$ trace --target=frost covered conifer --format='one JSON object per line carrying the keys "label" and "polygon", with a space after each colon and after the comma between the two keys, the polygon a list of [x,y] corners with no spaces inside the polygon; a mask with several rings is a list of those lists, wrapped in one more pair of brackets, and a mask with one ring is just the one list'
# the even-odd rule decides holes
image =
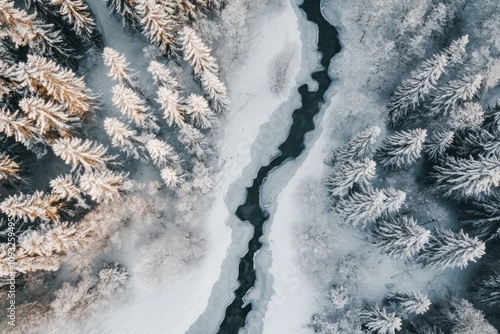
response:
{"label": "frost covered conifer", "polygon": [[55,254],[64,254],[71,250],[77,249],[78,243],[78,230],[67,222],[54,222],[48,225],[44,224],[41,225],[39,230],[29,230],[20,237],[19,244],[21,249],[17,256],[22,258],[25,257],[47,257]]}
{"label": "frost covered conifer", "polygon": [[373,146],[381,132],[381,129],[377,126],[373,126],[365,129],[357,134],[344,145],[337,149],[332,152],[330,162],[343,162],[349,160],[361,160],[369,156],[375,152]]}
{"label": "frost covered conifer", "polygon": [[197,129],[186,123],[179,131],[179,141],[184,144],[188,153],[193,154],[199,159],[204,158],[209,152],[209,146],[208,142],[203,134]]}
{"label": "frost covered conifer", "polygon": [[437,186],[446,196],[450,196],[459,199],[474,198],[479,199],[492,193],[494,189],[500,185],[500,166],[499,157],[484,158],[479,156],[478,160],[468,159],[463,159],[451,157],[444,161],[441,166],[434,166],[434,171],[433,176],[435,179]]}
{"label": "frost covered conifer", "polygon": [[5,153],[0,153],[0,182],[10,182],[21,179],[20,178],[19,174],[20,170],[20,165],[8,155]]}
{"label": "frost covered conifer", "polygon": [[435,114],[443,114],[447,115],[459,102],[463,102],[471,100],[477,94],[483,83],[483,78],[480,74],[475,76],[463,76],[462,78],[448,82],[447,85],[437,91],[434,99],[431,104],[431,111]]}
{"label": "frost covered conifer", "polygon": [[213,181],[211,169],[204,164],[198,161],[197,160],[194,164],[192,172],[193,178],[191,184],[193,188],[203,194],[208,193],[212,189],[214,185],[214,181]]}
{"label": "frost covered conifer", "polygon": [[349,302],[349,298],[346,290],[341,286],[334,286],[330,288],[328,296],[334,309],[342,309],[346,307]]}
{"label": "frost covered conifer", "polygon": [[76,184],[74,177],[69,174],[61,175],[55,178],[50,181],[51,193],[52,194],[58,197],[69,201],[74,199],[77,201],[77,205],[84,208],[88,208],[88,206],[85,202],[80,189]]}
{"label": "frost covered conifer", "polygon": [[40,133],[46,137],[50,137],[50,133],[53,132],[57,133],[63,137],[70,137],[73,129],[73,126],[79,123],[80,119],[78,117],[70,115],[67,111],[67,106],[50,101],[47,101],[43,99],[35,96],[36,97],[23,98],[18,104],[26,116],[34,121],[37,128],[39,129]]}
{"label": "frost covered conifer", "polygon": [[45,194],[40,191],[36,191],[35,193],[26,195],[22,193],[9,196],[0,203],[0,211],[8,217],[14,219],[20,219],[24,221],[30,221],[32,222],[38,219],[45,221],[58,221],[60,217],[59,215],[59,211],[62,205],[60,199],[56,196],[49,194]]}
{"label": "frost covered conifer", "polygon": [[476,102],[467,102],[460,106],[452,109],[450,113],[450,118],[448,122],[451,126],[455,128],[466,127],[480,127],[484,123],[485,117],[484,110],[480,104]]}
{"label": "frost covered conifer", "polygon": [[179,186],[185,181],[183,172],[180,169],[172,168],[168,166],[164,167],[161,171],[161,176],[166,185],[170,188],[174,188]]}
{"label": "frost covered conifer", "polygon": [[354,185],[358,185],[363,188],[369,185],[370,181],[375,177],[376,169],[376,165],[375,161],[366,158],[362,161],[346,160],[343,164],[336,166],[336,167],[325,180],[325,184],[330,192],[333,196],[342,196],[347,194]]}
{"label": "frost covered conifer", "polygon": [[465,48],[469,42],[469,38],[467,34],[463,36],[458,38],[451,43],[448,47],[443,50],[442,54],[444,54],[448,59],[451,63],[458,63],[461,61],[461,57],[462,57],[466,50]]}
{"label": "frost covered conifer", "polygon": [[75,33],[79,36],[85,41],[90,43],[94,42],[95,34],[95,30],[96,24],[94,19],[87,4],[81,0],[50,0],[51,4],[57,6],[61,15],[71,24]]}
{"label": "frost covered conifer", "polygon": [[427,135],[427,131],[424,129],[413,129],[415,130],[401,131],[397,132],[393,135],[386,138],[382,143],[381,147],[377,153],[377,157],[380,159],[380,163],[384,168],[397,169],[416,161],[420,156],[423,144]]}
{"label": "frost covered conifer", "polygon": [[441,131],[434,134],[428,141],[424,143],[423,148],[424,152],[428,155],[430,160],[434,162],[443,157],[446,151],[451,145],[453,142],[455,134],[453,131]]}
{"label": "frost covered conifer", "polygon": [[424,264],[431,267],[442,269],[460,267],[461,269],[467,266],[469,261],[475,262],[485,254],[485,244],[476,237],[471,238],[461,230],[457,233],[455,233],[450,230],[442,228],[437,228],[434,234],[432,234],[428,245],[423,253],[421,254],[420,261]]}
{"label": "frost covered conifer", "polygon": [[0,132],[6,133],[4,134],[9,137],[14,137],[15,141],[23,144],[28,148],[32,147],[36,143],[42,141],[41,137],[37,128],[34,126],[32,121],[22,116],[19,116],[19,111],[13,112],[15,113],[9,112],[6,108],[0,109]]}
{"label": "frost covered conifer", "polygon": [[426,313],[428,311],[431,304],[430,300],[426,296],[419,292],[409,290],[407,291],[401,291],[393,293],[390,293],[387,297],[388,300],[395,302],[407,313],[422,314]]}
{"label": "frost covered conifer", "polygon": [[201,75],[201,81],[203,90],[210,100],[213,109],[218,112],[222,112],[228,109],[229,103],[229,99],[226,87],[224,83],[219,79],[217,75],[209,72],[203,72]]}
{"label": "frost covered conifer", "polygon": [[170,126],[174,124],[181,128],[184,126],[185,122],[184,118],[186,113],[186,110],[180,95],[178,91],[169,89],[168,87],[162,86],[158,90],[157,94],[158,94],[157,102],[160,103],[161,107],[164,112],[164,117],[167,121]]}
{"label": "frost covered conifer", "polygon": [[336,208],[336,210],[346,223],[353,226],[363,223],[373,222],[385,214],[390,214],[399,210],[406,200],[406,193],[392,188],[381,189],[377,190],[369,187],[363,192],[357,192],[347,197],[340,200]]}
{"label": "frost covered conifer", "polygon": [[104,169],[108,163],[110,163],[114,160],[115,156],[107,156],[107,149],[101,144],[95,143],[87,139],[84,141],[78,138],[65,138],[63,139],[58,139],[52,144],[52,148],[55,154],[63,159],[67,164],[72,165],[72,171],[76,169],[82,168],[86,171],[100,169]]}
{"label": "frost covered conifer", "polygon": [[172,90],[180,90],[180,84],[177,79],[176,79],[168,68],[164,65],[154,60],[150,62],[148,70],[151,74],[155,83],[160,86],[164,86]]}
{"label": "frost covered conifer", "polygon": [[402,258],[416,255],[428,244],[430,236],[430,231],[418,225],[416,221],[412,217],[406,216],[402,216],[389,220],[385,220],[378,223],[373,232],[373,237],[376,245],[384,252],[395,258]]}
{"label": "frost covered conifer", "polygon": [[211,8],[219,9],[220,8],[223,1],[221,0],[194,0],[194,2],[198,5],[208,9]]}
{"label": "frost covered conifer", "polygon": [[362,319],[366,327],[372,332],[380,334],[395,334],[395,332],[401,330],[402,324],[402,320],[393,313],[390,313],[385,310],[385,308],[381,309],[377,306],[363,312],[362,315]]}
{"label": "frost covered conifer", "polygon": [[113,146],[118,148],[125,153],[128,158],[130,156],[136,159],[146,160],[146,153],[144,145],[137,137],[136,131],[132,129],[127,125],[116,118],[106,118],[104,121],[104,127],[109,137],[111,138]]}
{"label": "frost covered conifer", "polygon": [[175,38],[174,33],[177,28],[177,24],[175,18],[175,3],[171,2],[159,3],[154,0],[136,0],[134,3],[134,8],[139,18],[139,21],[143,27],[144,33],[151,41],[159,46],[162,52],[166,52],[170,46],[175,43]]}
{"label": "frost covered conifer", "polygon": [[111,13],[115,12],[122,17],[122,22],[124,26],[126,25],[134,29],[135,29],[138,24],[138,19],[136,15],[135,10],[133,7],[134,2],[127,0],[104,0]]}
{"label": "frost covered conifer", "polygon": [[479,282],[478,299],[482,302],[487,304],[493,307],[500,307],[500,273],[496,273],[492,275]]}
{"label": "frost covered conifer", "polygon": [[478,333],[485,334],[498,334],[498,331],[485,319],[484,314],[480,311],[475,309],[471,303],[464,299],[452,299],[449,305],[445,308],[444,313],[448,321],[452,326],[451,331],[450,332],[454,334],[474,334]]}
{"label": "frost covered conifer", "polygon": [[167,143],[159,139],[153,138],[149,138],[146,142],[146,147],[153,162],[158,168],[163,168],[174,165],[175,166],[180,163],[180,158],[175,151],[174,148]]}
{"label": "frost covered conifer", "polygon": [[184,28],[180,31],[179,36],[180,43],[184,54],[184,60],[190,63],[193,68],[193,70],[196,75],[200,75],[203,73],[210,73],[216,75],[218,72],[219,68],[215,60],[211,55],[211,49],[207,47],[193,29],[188,26],[184,26]]}
{"label": "frost covered conifer", "polygon": [[0,0],[0,39],[10,38],[15,46],[16,47],[28,45],[33,36],[34,23],[33,22],[37,14],[29,14],[22,10],[19,10],[14,7],[14,2],[4,0]]}
{"label": "frost covered conifer", "polygon": [[112,91],[113,95],[112,100],[113,104],[126,116],[133,120],[138,126],[143,128],[148,131],[156,132],[160,129],[157,123],[157,119],[146,104],[146,102],[133,90],[121,84],[113,86]]}
{"label": "frost covered conifer", "polygon": [[85,84],[82,78],[78,78],[73,71],[64,68],[57,64],[53,61],[40,56],[28,55],[28,59],[26,63],[19,64],[18,78],[23,86],[27,87],[34,93],[38,93],[59,103],[63,104],[67,104],[69,112],[75,115],[83,115],[90,111],[95,105],[94,98],[91,94],[90,90],[86,88]]}
{"label": "frost covered conifer", "polygon": [[129,63],[127,63],[124,55],[119,53],[115,50],[109,47],[105,47],[103,51],[104,64],[109,68],[108,76],[121,83],[131,83],[131,77],[130,72],[128,68]]}
{"label": "frost covered conifer", "polygon": [[128,185],[126,183],[127,174],[123,173],[106,170],[100,170],[96,171],[87,171],[79,178],[79,184],[83,192],[91,197],[95,202],[99,203],[103,202],[107,203],[118,198],[123,191],[127,189]]}
{"label": "frost covered conifer", "polygon": [[186,101],[187,108],[186,109],[186,113],[191,116],[193,123],[197,126],[204,129],[207,128],[211,128],[216,119],[214,113],[209,106],[208,103],[204,97],[196,94],[190,94]]}

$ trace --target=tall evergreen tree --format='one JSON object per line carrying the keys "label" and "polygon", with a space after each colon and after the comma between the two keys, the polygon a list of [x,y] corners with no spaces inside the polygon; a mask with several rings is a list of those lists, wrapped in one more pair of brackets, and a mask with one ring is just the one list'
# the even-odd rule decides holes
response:
{"label": "tall evergreen tree", "polygon": [[82,168],[87,171],[103,169],[116,158],[113,156],[107,156],[107,150],[103,145],[94,143],[88,139],[84,141],[78,138],[65,138],[63,139],[58,139],[52,144],[52,148],[55,154],[63,159],[67,164],[72,165],[72,170]]}
{"label": "tall evergreen tree", "polygon": [[229,99],[226,87],[224,83],[214,74],[210,72],[203,72],[201,75],[201,82],[203,90],[210,100],[213,109],[218,112],[222,112],[228,109],[229,105]]}
{"label": "tall evergreen tree", "polygon": [[167,121],[167,123],[171,126],[174,124],[181,128],[185,125],[185,119],[186,109],[183,103],[180,95],[178,91],[171,89],[165,86],[161,86],[158,90],[157,94],[158,94],[157,102],[160,103],[162,109],[164,113],[164,117]]}
{"label": "tall evergreen tree", "polygon": [[380,164],[384,167],[392,169],[398,169],[415,161],[420,157],[422,147],[427,135],[427,131],[424,129],[413,129],[415,130],[401,131],[397,132],[393,135],[386,138],[383,142],[376,156],[380,160]]}
{"label": "tall evergreen tree", "polygon": [[128,158],[130,156],[136,159],[147,160],[146,150],[144,144],[139,140],[137,136],[137,132],[122,122],[115,118],[106,118],[104,121],[104,127],[112,141],[112,145],[118,148],[125,153]]}
{"label": "tall evergreen tree", "polygon": [[174,148],[165,142],[159,139],[154,138],[150,138],[146,143],[146,147],[153,162],[158,168],[164,168],[168,166],[176,166],[180,164],[180,158],[175,151]]}
{"label": "tall evergreen tree", "polygon": [[85,41],[89,43],[95,42],[96,34],[96,25],[95,20],[87,4],[81,0],[51,0],[51,3],[59,8],[60,13],[68,22],[72,26],[75,33]]}
{"label": "tall evergreen tree", "polygon": [[20,170],[20,164],[18,163],[5,153],[0,153],[0,182],[10,182],[21,179],[20,178],[19,174]]}
{"label": "tall evergreen tree", "polygon": [[59,211],[62,206],[62,203],[57,196],[47,195],[40,191],[36,191],[35,193],[26,195],[22,193],[9,196],[0,203],[0,211],[8,217],[14,219],[19,219],[25,221],[29,221],[33,222],[37,219],[44,221],[59,221],[60,216]]}
{"label": "tall evergreen tree", "polygon": [[500,275],[498,272],[492,275],[491,275],[480,281],[478,285],[479,285],[478,298],[481,302],[485,303],[493,307],[500,307]]}
{"label": "tall evergreen tree", "polygon": [[157,132],[159,129],[156,116],[152,113],[150,108],[147,106],[145,101],[133,90],[121,84],[113,86],[112,90],[113,94],[112,101],[115,106],[120,109],[123,114],[131,119],[139,126],[150,132]]}
{"label": "tall evergreen tree", "polygon": [[190,94],[186,100],[186,114],[190,116],[194,124],[202,129],[211,128],[216,119],[214,112],[210,108],[206,99],[202,96],[195,94]]}
{"label": "tall evergreen tree", "polygon": [[464,76],[459,79],[448,82],[447,85],[437,91],[431,105],[431,109],[432,113],[439,115],[443,114],[448,115],[453,108],[459,103],[468,101],[475,97],[482,85],[483,81],[483,77],[480,74],[475,76]]}
{"label": "tall evergreen tree", "polygon": [[385,310],[385,308],[381,309],[377,306],[367,310],[362,313],[362,319],[365,325],[371,332],[375,332],[379,334],[395,334],[395,332],[401,330],[402,326],[402,320],[393,313],[390,313]]}
{"label": "tall evergreen tree", "polygon": [[455,134],[453,131],[441,131],[434,134],[423,146],[423,150],[428,156],[430,160],[436,162],[439,158],[443,158],[446,151],[451,145],[453,141]]}
{"label": "tall evergreen tree", "polygon": [[332,164],[336,162],[340,163],[349,160],[363,160],[363,159],[371,156],[374,152],[374,145],[377,139],[381,132],[381,129],[377,126],[371,126],[358,133],[343,146],[333,151],[330,156],[328,163]]}
{"label": "tall evergreen tree", "polygon": [[12,113],[5,108],[0,110],[0,132],[2,132],[9,137],[14,137],[15,141],[21,143],[28,148],[30,148],[35,144],[42,141],[42,139],[37,128],[34,126],[32,121],[26,118],[19,115],[19,111]]}
{"label": "tall evergreen tree", "polygon": [[405,313],[423,314],[428,311],[431,304],[430,300],[426,296],[419,292],[409,290],[407,291],[399,291],[394,293],[390,293],[386,298],[388,300],[397,303],[402,309]]}
{"label": "tall evergreen tree", "polygon": [[376,169],[376,165],[375,161],[366,158],[361,161],[347,160],[342,164],[337,166],[329,175],[326,179],[325,183],[330,193],[334,196],[344,196],[352,189],[354,185],[358,185],[363,188],[369,185],[370,181],[375,177]]}
{"label": "tall evergreen tree", "polygon": [[155,84],[169,88],[171,90],[180,90],[180,84],[170,70],[164,65],[154,60],[150,62],[148,70],[151,74],[154,80]]}
{"label": "tall evergreen tree", "polygon": [[154,43],[158,45],[163,52],[167,52],[169,48],[175,43],[175,31],[177,28],[177,23],[174,16],[176,8],[174,2],[158,3],[154,0],[136,0],[134,3],[134,8],[141,24],[143,26],[144,34]]}
{"label": "tall evergreen tree", "polygon": [[210,73],[215,75],[219,72],[219,68],[215,60],[211,55],[211,49],[207,47],[193,29],[187,26],[185,26],[179,34],[180,43],[184,53],[184,59],[190,63],[193,68],[193,70],[196,75],[200,75],[203,73]]}
{"label": "tall evergreen tree", "polygon": [[87,171],[79,178],[79,184],[83,192],[92,198],[95,202],[99,203],[103,202],[107,203],[118,198],[122,192],[127,189],[126,181],[128,174],[118,172],[114,172],[103,169],[104,170],[91,171]]}

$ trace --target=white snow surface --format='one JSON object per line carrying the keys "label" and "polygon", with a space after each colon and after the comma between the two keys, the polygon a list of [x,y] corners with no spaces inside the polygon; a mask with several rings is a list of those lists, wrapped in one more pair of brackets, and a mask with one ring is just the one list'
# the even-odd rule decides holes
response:
{"label": "white snow surface", "polygon": [[[205,257],[199,267],[184,275],[176,277],[153,291],[145,289],[132,278],[131,294],[126,303],[121,303],[89,320],[82,333],[186,333],[215,333],[224,316],[225,308],[234,299],[233,292],[237,285],[237,279],[239,258],[245,254],[252,231],[251,225],[241,223],[234,215],[237,206],[243,202],[246,191],[261,165],[268,163],[275,154],[278,146],[286,137],[291,121],[291,112],[300,105],[297,87],[309,80],[310,73],[316,69],[319,57],[315,50],[315,44],[310,34],[299,31],[299,25],[313,31],[314,25],[306,21],[305,17],[297,7],[296,0],[291,0],[280,14],[262,18],[259,22],[257,37],[252,41],[251,54],[239,70],[225,78],[230,94],[231,101],[230,110],[222,120],[218,131],[223,131],[219,153],[220,165],[216,174],[216,185],[212,195],[213,203],[205,221],[208,245]],[[275,96],[270,92],[267,71],[268,65],[275,53],[280,51],[286,42],[295,42],[303,46],[297,67],[293,69],[294,84],[282,96]],[[120,32],[120,23],[116,18],[110,19],[108,15],[103,13],[106,9],[99,1],[89,1],[97,17],[111,34],[104,34],[105,43],[125,53],[135,70],[144,67],[145,63],[137,63],[136,56],[140,49],[139,43]],[[107,90],[109,83],[95,83],[101,85],[105,100],[111,98]],[[121,38],[132,44],[131,48],[125,48]],[[309,81],[311,87],[315,84]]]}

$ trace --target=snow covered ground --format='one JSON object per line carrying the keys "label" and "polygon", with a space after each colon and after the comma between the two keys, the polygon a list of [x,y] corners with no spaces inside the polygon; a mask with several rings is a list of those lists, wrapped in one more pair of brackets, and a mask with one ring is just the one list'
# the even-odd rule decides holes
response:
{"label": "snow covered ground", "polygon": [[[220,125],[219,131],[223,131],[219,153],[220,163],[216,176],[216,182],[211,209],[206,215],[206,238],[208,245],[205,258],[200,266],[187,274],[173,279],[154,291],[146,290],[133,280],[132,292],[126,304],[121,304],[90,320],[83,333],[184,333],[189,329],[189,333],[204,333],[215,332],[224,315],[226,305],[232,301],[233,291],[237,285],[237,274],[239,258],[244,254],[252,232],[251,227],[238,221],[233,214],[240,203],[244,200],[245,190],[261,165],[267,163],[276,153],[277,147],[286,136],[291,122],[290,114],[299,105],[297,87],[309,80],[309,75],[317,66],[318,56],[314,50],[313,25],[307,22],[295,3],[286,3],[282,12],[260,20],[257,34],[250,49],[252,53],[240,70],[226,79],[231,99],[230,111]],[[303,45],[299,60],[300,65],[293,69],[294,84],[283,94],[278,97],[269,91],[268,62],[287,42]],[[105,9],[98,3],[90,2],[100,21],[112,32],[108,35],[104,34],[106,43],[109,42],[132,61],[131,67],[142,68],[146,65],[135,57],[140,47],[120,48],[116,41],[121,39],[118,22],[101,13]],[[299,31],[299,25],[309,27],[308,33]],[[109,93],[105,93],[104,99],[109,99]],[[103,87],[110,86],[103,82]]]}

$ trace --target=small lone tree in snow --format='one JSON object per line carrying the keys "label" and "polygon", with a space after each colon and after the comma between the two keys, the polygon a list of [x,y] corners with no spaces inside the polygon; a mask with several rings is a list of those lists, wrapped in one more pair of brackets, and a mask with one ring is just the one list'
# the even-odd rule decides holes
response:
{"label": "small lone tree in snow", "polygon": [[438,189],[442,191],[446,196],[450,196],[459,199],[474,198],[479,199],[492,193],[494,189],[500,185],[500,163],[498,157],[484,158],[480,156],[478,160],[468,159],[459,159],[451,157],[444,161],[442,166],[435,166],[433,176],[435,179]]}
{"label": "small lone tree in snow", "polygon": [[179,34],[179,39],[184,55],[184,59],[192,65],[195,75],[201,75],[201,73],[208,72],[212,74],[217,74],[219,69],[214,58],[211,55],[211,49],[207,47],[193,29],[186,25]]}
{"label": "small lone tree in snow", "polygon": [[0,204],[0,211],[10,218],[15,219],[20,219],[24,221],[30,221],[32,222],[38,219],[45,221],[58,221],[60,217],[59,215],[59,211],[63,204],[57,196],[47,195],[40,191],[36,191],[35,193],[26,195],[22,193],[10,196],[3,200]]}
{"label": "small lone tree in snow", "polygon": [[402,324],[402,320],[393,313],[390,313],[385,310],[385,308],[381,309],[377,306],[363,312],[362,315],[362,319],[366,327],[372,332],[380,334],[395,334],[395,332],[401,330]]}
{"label": "small lone tree in snow", "polygon": [[340,200],[336,208],[336,210],[345,221],[347,223],[353,226],[363,223],[373,222],[385,214],[390,214],[398,211],[404,203],[406,198],[406,193],[390,188],[375,190],[369,187],[363,192],[357,192],[347,197]]}
{"label": "small lone tree in snow", "polygon": [[354,185],[358,185],[362,188],[365,188],[375,176],[376,170],[376,165],[375,161],[366,158],[362,161],[348,160],[334,169],[326,179],[325,183],[330,193],[334,196],[344,196],[352,189]]}
{"label": "small lone tree in snow", "polygon": [[164,117],[169,125],[175,124],[181,128],[184,126],[185,122],[184,118],[186,113],[186,110],[178,91],[169,89],[168,87],[162,86],[158,90],[157,94],[158,94],[157,102],[160,103],[161,107],[164,112]]}
{"label": "small lone tree in snow", "polygon": [[442,269],[460,267],[461,269],[467,266],[469,261],[473,261],[474,262],[485,254],[485,244],[476,237],[471,238],[461,230],[457,233],[455,233],[450,230],[441,228],[437,228],[434,234],[432,234],[428,245],[425,250],[421,255],[419,260],[424,264],[431,267]]}
{"label": "small lone tree in snow", "polygon": [[132,84],[132,78],[130,72],[128,68],[129,63],[127,63],[124,55],[119,53],[115,50],[109,47],[105,47],[103,51],[104,64],[109,68],[108,76],[112,78],[120,83],[125,83]]}
{"label": "small lone tree in snow", "polygon": [[164,168],[172,165],[176,166],[180,164],[180,158],[175,151],[172,146],[161,140],[155,138],[151,138],[146,141],[146,147],[153,162],[158,168]]}
{"label": "small lone tree in snow", "polygon": [[389,294],[386,298],[388,300],[397,303],[405,313],[423,314],[427,312],[431,304],[430,300],[426,296],[419,292],[410,290],[406,291],[401,291]]}
{"label": "small lone tree in snow", "polygon": [[214,74],[210,72],[202,72],[201,79],[202,87],[205,93],[209,98],[211,102],[213,109],[218,112],[222,112],[228,109],[229,103],[229,99],[226,87],[224,83]]}
{"label": "small lone tree in snow", "polygon": [[440,158],[444,157],[445,151],[452,145],[455,134],[453,131],[442,131],[434,134],[428,141],[423,144],[423,150],[428,156],[430,160],[436,162]]}
{"label": "small lone tree in snow", "polygon": [[290,79],[290,72],[296,64],[296,61],[298,52],[298,48],[297,44],[287,42],[281,51],[274,56],[271,60],[268,69],[271,86],[270,87],[272,93],[277,94],[283,93],[284,89],[288,87]]}
{"label": "small lone tree in snow", "polygon": [[84,141],[78,138],[65,138],[63,139],[58,139],[52,144],[52,148],[55,154],[60,157],[68,164],[73,166],[72,171],[76,169],[82,168],[85,170],[92,170],[105,168],[107,164],[112,162],[115,158],[115,156],[107,156],[107,150],[103,145],[94,143],[88,139]]}
{"label": "small lone tree in snow", "polygon": [[403,216],[392,219],[379,222],[373,232],[374,241],[379,248],[384,252],[395,258],[402,258],[416,255],[428,244],[430,236],[430,231],[418,225],[416,221],[412,217],[406,216]]}
{"label": "small lone tree in snow", "polygon": [[431,111],[435,114],[443,114],[447,115],[459,102],[464,102],[472,99],[478,92],[481,87],[484,80],[480,74],[475,76],[464,76],[461,78],[456,80],[452,80],[445,86],[437,91],[436,96],[431,104]]}
{"label": "small lone tree in snow", "polygon": [[104,127],[107,133],[112,141],[112,145],[118,148],[125,153],[128,158],[130,156],[136,159],[147,160],[147,156],[145,147],[143,143],[138,139],[136,131],[132,129],[127,125],[116,118],[106,118],[104,121]]}
{"label": "small lone tree in snow", "polygon": [[424,129],[414,129],[416,130],[400,131],[389,137],[384,140],[377,154],[377,158],[380,160],[380,164],[384,167],[392,169],[398,169],[415,161],[420,157],[422,147],[427,135],[427,131]]}
{"label": "small lone tree in snow", "polygon": [[215,120],[215,114],[210,108],[206,99],[202,96],[194,94],[190,94],[186,101],[187,108],[186,109],[186,113],[191,116],[193,123],[197,126],[204,129],[207,128],[211,128]]}
{"label": "small lone tree in snow", "polygon": [[140,98],[138,94],[133,90],[121,84],[113,86],[112,91],[113,95],[112,100],[113,104],[126,116],[133,120],[138,126],[143,128],[148,131],[156,132],[160,129],[157,123],[157,119],[146,104],[144,100]]}
{"label": "small lone tree in snow", "polygon": [[362,160],[367,157],[370,157],[374,152],[373,146],[381,132],[381,129],[377,126],[373,126],[367,128],[356,135],[344,145],[337,149],[332,152],[331,157],[329,163],[340,162],[351,160]]}
{"label": "small lone tree in snow", "polygon": [[98,203],[105,202],[109,202],[118,198],[123,191],[127,189],[126,180],[128,174],[115,172],[107,170],[100,170],[98,171],[87,171],[79,178],[79,184],[83,192],[91,197],[95,201]]}

